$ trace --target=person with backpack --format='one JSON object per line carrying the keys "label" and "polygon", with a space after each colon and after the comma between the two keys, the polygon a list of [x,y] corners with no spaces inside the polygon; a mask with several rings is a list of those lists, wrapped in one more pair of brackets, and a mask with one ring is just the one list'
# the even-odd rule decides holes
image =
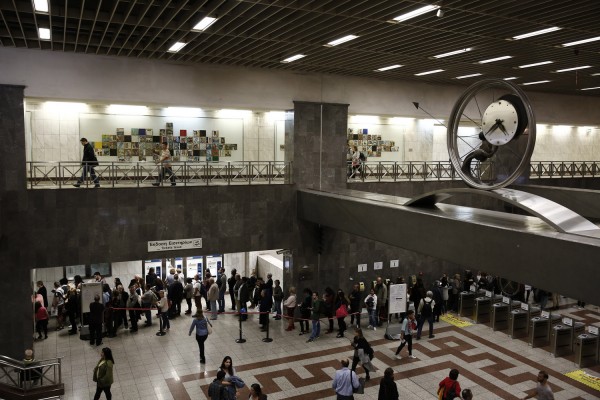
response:
{"label": "person with backpack", "polygon": [[427,291],[425,298],[420,301],[418,309],[419,318],[418,323],[416,339],[420,341],[421,333],[426,320],[429,324],[429,338],[434,338],[433,331],[434,314],[433,311],[435,306],[435,302],[433,299],[433,291]]}
{"label": "person with backpack", "polygon": [[460,399],[461,389],[460,385],[457,380],[460,372],[456,369],[451,369],[448,377],[444,378],[439,384],[438,391],[438,399],[443,400],[452,400],[459,396]]}

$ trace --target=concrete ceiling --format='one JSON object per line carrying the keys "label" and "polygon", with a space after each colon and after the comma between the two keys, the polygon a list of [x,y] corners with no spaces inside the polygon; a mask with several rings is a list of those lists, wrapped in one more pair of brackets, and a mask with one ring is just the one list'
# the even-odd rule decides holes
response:
{"label": "concrete ceiling", "polygon": [[[516,83],[551,81],[525,87],[531,90],[555,93],[600,96],[600,89],[582,91],[583,88],[600,87],[600,40],[573,46],[562,46],[567,43],[600,36],[600,0],[505,0],[501,1],[467,0],[424,1],[410,0],[176,0],[49,0],[49,13],[34,11],[33,1],[0,0],[0,46],[163,60],[186,63],[204,63],[354,76],[460,85],[466,85],[485,77],[505,78],[514,77]],[[435,10],[400,23],[390,23],[393,18],[428,4],[441,6],[443,16],[438,17]],[[561,30],[520,40],[510,39],[514,36],[556,26]],[[206,16],[218,18],[206,31],[192,31],[193,26]],[[326,43],[350,34],[357,35],[356,39],[334,47],[324,47]],[[37,28],[50,28],[51,40],[39,40]],[[465,48],[473,50],[439,59],[433,56]],[[176,54],[167,50],[177,41],[187,45]],[[280,61],[296,54],[306,54],[304,58],[287,64]],[[501,56],[512,56],[508,59],[482,64],[478,62]],[[396,64],[403,66],[383,73],[374,70]],[[591,66],[577,71],[561,72],[555,71],[580,66]],[[544,61],[552,63],[529,68],[518,67]],[[444,72],[421,76],[414,74],[437,69]],[[455,77],[477,73],[481,76],[461,79]]]}

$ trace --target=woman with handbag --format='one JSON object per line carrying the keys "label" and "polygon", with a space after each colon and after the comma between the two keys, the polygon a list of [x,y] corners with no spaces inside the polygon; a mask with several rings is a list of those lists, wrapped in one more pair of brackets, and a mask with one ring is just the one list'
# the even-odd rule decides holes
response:
{"label": "woman with handbag", "polygon": [[366,375],[365,380],[368,381],[370,380],[370,371],[373,371],[375,369],[371,362],[372,357],[373,358],[374,354],[373,350],[363,335],[362,330],[363,329],[357,328],[355,330],[356,334],[351,345],[354,349],[354,353],[351,371],[355,371],[357,366],[359,362],[365,371]]}
{"label": "woman with handbag", "polygon": [[336,337],[340,338],[344,337],[344,333],[347,327],[345,320],[345,318],[348,314],[348,301],[342,289],[338,289],[335,302],[336,316],[338,323],[338,333]]}
{"label": "woman with handbag", "polygon": [[201,309],[198,309],[195,315],[195,319],[193,320],[189,330],[189,335],[190,337],[195,328],[196,334],[196,338],[199,348],[200,364],[206,364],[205,354],[205,350],[204,343],[211,332],[211,326],[209,321],[205,318]]}

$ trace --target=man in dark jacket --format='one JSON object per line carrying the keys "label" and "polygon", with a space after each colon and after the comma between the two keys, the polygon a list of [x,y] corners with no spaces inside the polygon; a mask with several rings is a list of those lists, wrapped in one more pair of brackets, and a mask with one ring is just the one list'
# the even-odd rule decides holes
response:
{"label": "man in dark jacket", "polygon": [[94,302],[90,304],[89,328],[90,336],[90,344],[94,345],[94,341],[97,347],[102,344],[102,327],[104,316],[104,305],[100,301],[100,295],[96,294],[94,297]]}
{"label": "man in dark jacket", "polygon": [[99,165],[92,145],[88,142],[86,138],[81,138],[80,141],[84,148],[82,162],[82,172],[81,176],[73,186],[80,187],[81,183],[87,178],[88,171],[94,183],[94,187],[100,187],[99,180],[95,172],[95,166]]}
{"label": "man in dark jacket", "polygon": [[174,277],[174,281],[168,289],[168,298],[172,303],[170,311],[170,316],[180,316],[181,312],[181,303],[183,299],[183,286],[179,279],[178,273]]}
{"label": "man in dark jacket", "polygon": [[243,313],[241,317],[242,321],[247,319],[247,303],[249,300],[249,290],[250,290],[248,281],[248,277],[241,277],[242,282],[238,290],[238,297],[240,304],[240,313]]}

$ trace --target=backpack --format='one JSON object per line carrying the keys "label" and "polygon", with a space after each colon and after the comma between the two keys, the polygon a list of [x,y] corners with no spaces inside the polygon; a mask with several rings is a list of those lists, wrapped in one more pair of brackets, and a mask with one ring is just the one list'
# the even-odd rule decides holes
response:
{"label": "backpack", "polygon": [[366,157],[364,153],[362,152],[360,152],[359,155],[359,160],[362,162],[366,161]]}
{"label": "backpack", "polygon": [[431,317],[432,313],[431,301],[422,300],[424,301],[424,304],[421,310],[421,316],[425,318],[427,318]]}
{"label": "backpack", "polygon": [[366,303],[367,307],[371,309],[372,308],[374,307],[374,301],[373,297],[369,297],[366,301]]}

